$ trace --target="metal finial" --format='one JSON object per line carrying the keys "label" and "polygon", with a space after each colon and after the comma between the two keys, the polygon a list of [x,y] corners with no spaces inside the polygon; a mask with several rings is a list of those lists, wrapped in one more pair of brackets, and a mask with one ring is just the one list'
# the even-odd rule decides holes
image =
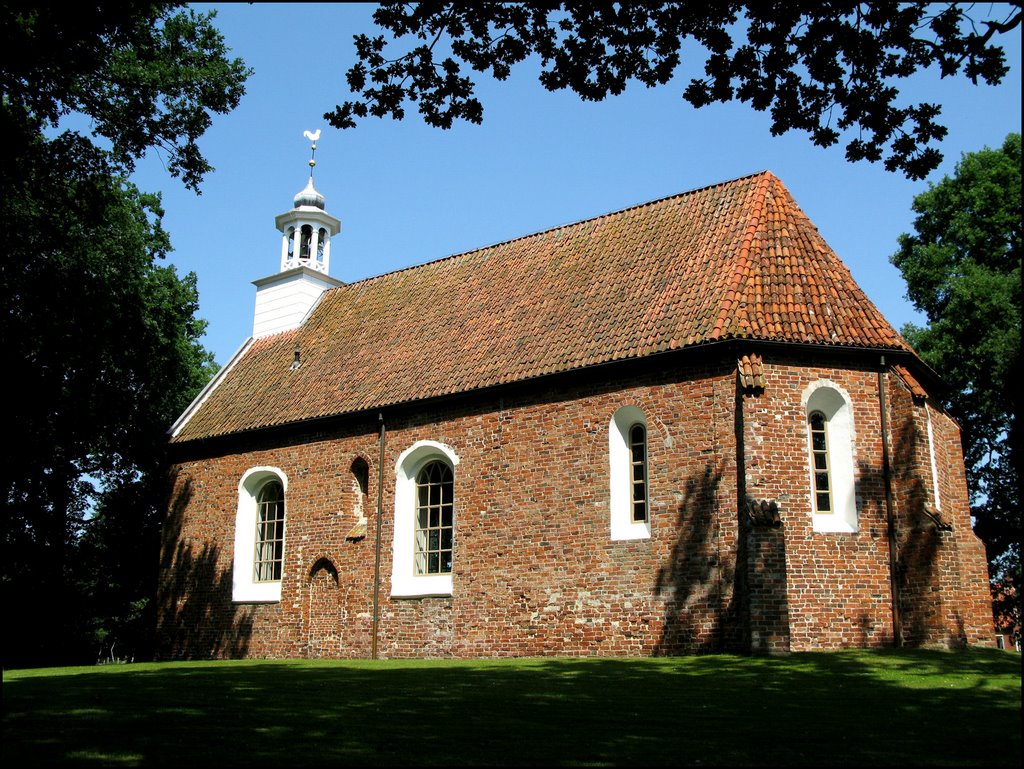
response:
{"label": "metal finial", "polygon": [[318,129],[314,132],[308,130],[304,131],[304,136],[312,142],[311,151],[311,156],[309,161],[310,171],[310,178],[312,178],[314,168],[316,164],[315,159],[315,152],[317,147],[316,143],[320,137],[321,129]]}

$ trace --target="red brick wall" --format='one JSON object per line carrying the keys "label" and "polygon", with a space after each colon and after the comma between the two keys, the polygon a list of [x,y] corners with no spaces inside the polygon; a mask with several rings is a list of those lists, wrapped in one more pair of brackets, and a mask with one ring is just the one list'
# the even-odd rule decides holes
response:
{"label": "red brick wall", "polygon": [[[899,589],[901,599],[903,642],[909,644],[994,645],[993,624],[984,546],[972,531],[959,430],[956,423],[934,405],[914,398],[898,377],[887,377],[887,391],[891,408],[894,492],[897,512]],[[935,500],[932,463],[933,448],[940,496]],[[933,439],[929,445],[928,430],[929,415]]]}
{"label": "red brick wall", "polygon": [[[745,590],[765,587],[754,578],[738,522],[740,485],[749,496],[778,501],[783,524],[770,556],[785,563],[783,640],[794,650],[890,644],[892,633],[876,375],[868,368],[800,366],[797,360],[766,360],[767,389],[760,396],[738,398],[734,361],[679,367],[670,375],[613,369],[581,379],[548,380],[548,385],[405,412],[386,411],[378,654],[384,657],[672,654],[750,648],[752,626],[779,628],[779,617],[764,616],[772,601],[751,602]],[[163,657],[367,657],[371,652],[379,427],[374,417],[291,436],[281,446],[265,435],[218,455],[181,460],[165,529],[159,627]],[[455,472],[456,534],[453,597],[392,600],[390,593],[395,465],[399,454],[420,439],[445,443],[460,457]],[[856,534],[824,535],[810,531],[805,418],[799,396],[808,383],[823,376],[839,383],[854,400],[861,527]],[[231,602],[231,574],[239,480],[247,469],[261,464],[280,468],[288,477],[286,542],[282,601],[276,604],[236,605]],[[614,411],[625,405],[640,406],[648,421],[652,537],[648,540],[609,540],[608,429]],[[960,561],[958,590],[942,586],[943,601],[970,617],[976,593],[965,563],[978,579],[977,549],[956,529],[949,551]],[[347,538],[358,518],[350,465],[357,456],[369,464],[366,537]]]}
{"label": "red brick wall", "polygon": [[[893,637],[883,479],[881,475],[881,438],[876,374],[870,367],[853,368],[849,362],[806,366],[793,359],[765,357],[766,386],[762,395],[746,399],[744,413],[748,495],[777,501],[785,533],[785,554],[791,650],[797,651],[834,648],[891,645]],[[808,387],[818,380],[829,380],[847,393],[853,405],[854,465],[859,529],[853,533],[816,532],[812,528],[806,407],[800,401]]]}

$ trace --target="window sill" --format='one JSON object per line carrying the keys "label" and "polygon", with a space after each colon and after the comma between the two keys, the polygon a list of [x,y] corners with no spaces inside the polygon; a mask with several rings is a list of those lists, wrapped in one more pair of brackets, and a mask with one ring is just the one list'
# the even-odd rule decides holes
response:
{"label": "window sill", "polygon": [[613,519],[611,529],[611,541],[620,541],[650,539],[651,535],[651,528],[649,522],[637,523],[622,523]]}
{"label": "window sill", "polygon": [[233,584],[232,599],[233,603],[280,603],[282,591],[282,583],[278,581],[265,583],[237,583]]}
{"label": "window sill", "polygon": [[856,523],[852,523],[840,517],[814,515],[812,523],[814,533],[842,533],[849,534],[858,532],[858,527]]}
{"label": "window sill", "polygon": [[451,598],[453,597],[452,593],[435,593],[411,594],[398,594],[392,593],[390,597],[395,600],[402,601],[413,601],[422,599],[437,598]]}
{"label": "window sill", "polygon": [[452,574],[444,575],[430,575],[416,576],[412,575],[398,579],[393,578],[391,597],[396,598],[451,597],[453,590]]}

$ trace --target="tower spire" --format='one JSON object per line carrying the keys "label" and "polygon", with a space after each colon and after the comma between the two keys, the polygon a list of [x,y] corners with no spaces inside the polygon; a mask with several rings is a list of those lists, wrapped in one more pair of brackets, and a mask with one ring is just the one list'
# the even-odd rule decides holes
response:
{"label": "tower spire", "polygon": [[313,131],[304,131],[304,136],[312,143],[309,161],[310,172],[306,187],[295,195],[293,208],[277,216],[274,221],[282,236],[280,266],[276,274],[255,281],[257,289],[253,336],[257,337],[297,327],[323,291],[344,284],[328,275],[331,250],[331,238],[339,234],[342,222],[326,212],[324,196],[314,188],[313,171],[316,164],[315,154],[321,130]]}
{"label": "tower spire", "polygon": [[321,133],[321,129],[318,129],[314,132],[308,130],[304,131],[304,136],[311,141],[311,156],[308,162],[310,169],[310,181],[312,181],[313,174],[313,170],[316,164],[315,158],[315,154],[317,147],[316,143],[319,139]]}
{"label": "tower spire", "polygon": [[304,130],[304,135],[311,143],[311,154],[308,162],[310,170],[306,187],[294,197],[294,209],[276,217],[276,224],[283,234],[280,268],[282,272],[296,267],[303,266],[325,274],[329,272],[330,238],[340,232],[340,222],[325,212],[324,196],[315,189],[313,181],[313,170],[316,164],[315,155],[321,130],[315,131]]}

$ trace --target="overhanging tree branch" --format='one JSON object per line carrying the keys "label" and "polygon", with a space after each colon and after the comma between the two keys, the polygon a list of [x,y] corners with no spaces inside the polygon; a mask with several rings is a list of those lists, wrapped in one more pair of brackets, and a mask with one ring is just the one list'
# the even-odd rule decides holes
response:
{"label": "overhanging tree branch", "polygon": [[[426,2],[417,4],[383,3],[373,15],[378,26],[392,35],[391,45],[434,36],[431,43],[394,58],[384,58],[385,38],[356,37],[357,62],[347,74],[354,97],[324,115],[337,128],[350,128],[366,115],[404,117],[403,103],[417,102],[421,116],[428,124],[448,129],[456,119],[479,123],[484,115],[471,77],[462,76],[461,64],[505,81],[513,66],[536,54],[540,63],[539,82],[549,90],[570,89],[583,99],[596,101],[621,93],[634,81],[649,87],[669,84],[682,64],[682,46],[689,40],[705,50],[704,78],[693,78],[683,89],[683,98],[695,107],[737,99],[772,115],[771,132],[806,131],[818,146],[837,144],[848,129],[846,156],[851,160],[883,161],[887,169],[922,179],[942,161],[935,145],[945,134],[936,104],[900,104],[899,81],[935,65],[944,78],[962,72],[973,83],[999,84],[1007,70],[1004,53],[992,40],[1021,25],[1020,2],[1003,19],[983,19],[986,31],[980,35],[963,5],[926,3],[860,2],[763,4],[759,3],[485,3],[473,4]],[[453,54],[437,68],[432,59],[434,47],[447,36]]]}

